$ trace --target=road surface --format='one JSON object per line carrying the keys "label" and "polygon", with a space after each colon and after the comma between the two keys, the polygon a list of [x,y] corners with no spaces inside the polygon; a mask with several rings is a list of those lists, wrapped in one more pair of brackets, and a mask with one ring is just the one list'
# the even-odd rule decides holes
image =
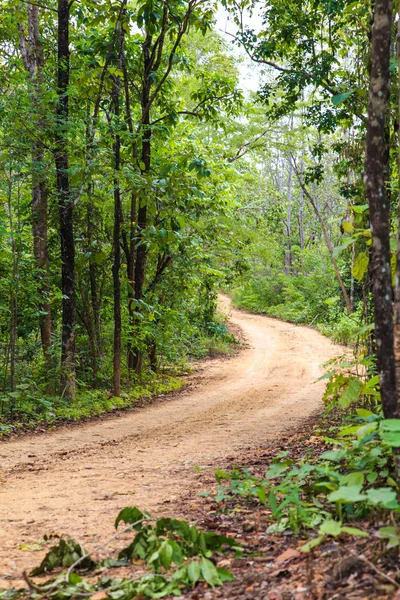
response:
{"label": "road surface", "polygon": [[262,445],[270,439],[294,429],[321,405],[324,382],[314,383],[321,373],[321,364],[342,351],[315,330],[230,308],[230,300],[222,295],[221,303],[230,314],[230,321],[242,330],[248,346],[232,359],[221,358],[203,362],[197,372],[188,378],[191,385],[181,393],[132,411],[79,425],[60,427],[51,432],[0,442],[0,578],[20,576],[22,570],[37,564],[45,551],[31,552],[37,540],[50,533],[71,535],[90,548],[112,535],[115,516],[123,506],[136,505],[157,514],[174,514],[174,508],[195,485],[198,474],[195,467],[215,469],[227,455],[240,456],[240,448]]}

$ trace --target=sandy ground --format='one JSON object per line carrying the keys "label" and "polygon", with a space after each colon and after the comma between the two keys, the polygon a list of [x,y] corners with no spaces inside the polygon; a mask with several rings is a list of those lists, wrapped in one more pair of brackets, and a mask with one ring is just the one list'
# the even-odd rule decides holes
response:
{"label": "sandy ground", "polygon": [[232,359],[216,359],[204,362],[191,378],[192,384],[186,391],[148,406],[113,417],[74,426],[61,427],[52,432],[0,442],[0,577],[18,578],[23,569],[38,564],[45,550],[32,552],[34,542],[51,533],[68,534],[79,540],[89,549],[112,535],[115,516],[123,506],[136,505],[157,514],[174,514],[174,509],[187,498],[188,490],[195,489],[198,473],[195,467],[215,469],[225,456],[239,456],[241,448],[259,445],[289,429],[294,429],[320,406],[324,382],[314,383],[321,373],[322,364],[341,350],[313,329],[297,326],[230,308],[229,299],[222,296],[221,303],[231,312],[230,321],[242,331],[249,345]]}

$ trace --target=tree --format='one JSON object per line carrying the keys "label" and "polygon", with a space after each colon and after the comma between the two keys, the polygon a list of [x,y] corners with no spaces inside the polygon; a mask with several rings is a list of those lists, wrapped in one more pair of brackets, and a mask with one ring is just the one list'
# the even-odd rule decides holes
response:
{"label": "tree", "polygon": [[371,63],[365,160],[365,186],[369,207],[372,236],[371,258],[372,288],[374,306],[377,366],[380,378],[383,411],[387,418],[398,417],[394,354],[392,291],[390,259],[390,207],[385,176],[387,172],[385,158],[386,152],[386,123],[389,89],[389,66],[393,8],[391,0],[377,0],[375,5],[371,52]]}
{"label": "tree", "polygon": [[44,56],[40,33],[40,10],[37,5],[29,4],[27,8],[27,36],[23,25],[19,22],[19,29],[20,49],[25,69],[29,78],[29,85],[32,110],[32,114],[36,116],[35,120],[36,134],[31,140],[32,154],[32,227],[34,255],[38,265],[38,283],[41,339],[43,351],[48,366],[50,366],[50,352],[52,329],[51,311],[49,297],[48,250],[47,216],[48,208],[48,197],[47,180],[45,166],[45,149],[46,109],[43,98],[44,70]]}

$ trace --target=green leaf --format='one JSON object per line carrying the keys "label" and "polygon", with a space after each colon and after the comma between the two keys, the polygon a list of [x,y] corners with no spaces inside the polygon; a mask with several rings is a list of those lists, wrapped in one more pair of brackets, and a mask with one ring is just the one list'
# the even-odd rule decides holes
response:
{"label": "green leaf", "polygon": [[324,541],[325,537],[324,536],[320,536],[312,539],[305,544],[301,547],[301,552],[307,553],[309,552],[314,548],[318,546]]}
{"label": "green leaf", "polygon": [[387,432],[385,433],[381,433],[381,439],[390,446],[395,447],[400,447],[400,432]]}
{"label": "green leaf", "polygon": [[[374,416],[376,415],[371,411],[363,408],[358,408],[360,409],[356,409],[356,414],[361,417],[365,417]],[[379,378],[378,376],[378,380],[379,382]],[[374,379],[376,378],[371,378]]]}
{"label": "green leaf", "polygon": [[400,419],[387,419],[382,421],[380,425],[381,431],[380,435],[383,441],[389,445],[395,447],[400,447]]}
{"label": "green leaf", "polygon": [[137,523],[133,529],[137,530],[141,530],[142,523],[138,523],[136,522],[143,520],[144,515],[138,508],[134,507],[127,507],[122,509],[118,515],[115,522],[115,528],[117,529],[119,524],[121,521],[127,524],[131,524]]}
{"label": "green leaf", "polygon": [[382,487],[380,488],[367,490],[366,495],[367,493],[368,502],[374,505],[379,506],[390,509],[394,509],[398,507],[397,496],[396,491],[389,487]]}
{"label": "green leaf", "polygon": [[355,378],[351,378],[349,381],[345,389],[339,398],[338,401],[339,406],[343,409],[347,408],[358,400],[359,396],[360,389],[362,388],[362,382]]}
{"label": "green leaf", "polygon": [[264,506],[267,506],[266,490],[265,489],[263,486],[259,486],[257,489],[257,496],[261,502]]}
{"label": "green leaf", "polygon": [[372,472],[368,474],[366,478],[369,483],[373,484],[376,480],[378,477],[378,473],[374,472]]}
{"label": "green leaf", "polygon": [[195,561],[192,561],[189,565],[187,570],[188,572],[188,576],[191,583],[195,584],[200,579],[201,575],[201,568],[199,562]]}
{"label": "green leaf", "polygon": [[341,523],[336,521],[332,519],[326,519],[321,525],[319,529],[319,531],[323,534],[335,537],[339,536],[342,530],[341,525]]}
{"label": "green leaf", "polygon": [[356,213],[361,214],[369,209],[369,205],[368,204],[364,204],[362,205],[354,205],[350,207],[352,211]]}
{"label": "green leaf", "polygon": [[337,304],[340,299],[340,297],[338,296],[333,296],[335,297],[328,298],[324,300],[324,303],[328,305],[328,306],[332,306],[336,304]]}
{"label": "green leaf", "polygon": [[346,533],[350,535],[358,536],[363,537],[367,537],[369,536],[368,532],[366,532],[357,528],[345,526],[342,526],[342,532]]}
{"label": "green leaf", "polygon": [[234,575],[228,570],[227,569],[218,567],[217,570],[218,575],[222,583],[223,583],[235,580],[234,579]]}
{"label": "green leaf", "polygon": [[367,423],[359,428],[357,430],[356,434],[359,439],[363,439],[368,436],[372,433],[377,430],[378,426],[377,422],[373,422],[371,423]]}
{"label": "green leaf", "polygon": [[355,239],[352,237],[348,238],[344,238],[343,241],[342,245],[334,248],[333,253],[334,258],[338,258],[341,252],[351,245],[355,242]]}
{"label": "green leaf", "polygon": [[364,500],[368,497],[361,492],[362,485],[350,485],[348,486],[341,486],[335,491],[328,495],[328,500],[332,502],[341,502],[352,503]]}
{"label": "green leaf", "polygon": [[82,577],[81,577],[75,573],[71,572],[73,573],[70,573],[68,578],[68,582],[73,585],[76,585],[82,582]]}
{"label": "green leaf", "polygon": [[272,479],[280,477],[288,468],[288,466],[282,463],[272,463],[268,469],[267,470],[265,476],[268,479]]}
{"label": "green leaf", "polygon": [[368,269],[369,259],[369,255],[365,252],[360,252],[357,256],[355,260],[354,264],[352,268],[352,273],[355,279],[360,282],[363,278]]}
{"label": "green leaf", "polygon": [[343,459],[345,455],[345,451],[342,449],[339,449],[335,450],[329,450],[322,453],[319,457],[320,460],[332,461],[333,462],[338,462]]}
{"label": "green leaf", "polygon": [[398,432],[400,432],[400,419],[386,419],[381,422],[381,428],[387,431]]}
{"label": "green leaf", "polygon": [[159,551],[160,560],[162,565],[165,569],[169,569],[171,565],[172,561],[173,553],[173,549],[170,544],[169,541],[165,541],[162,545]]}
{"label": "green leaf", "polygon": [[211,561],[204,557],[200,561],[200,567],[202,576],[207,583],[212,587],[220,584],[221,582],[219,578],[217,570],[215,566]]}
{"label": "green leaf", "polygon": [[392,548],[396,547],[400,545],[400,541],[397,529],[392,526],[381,527],[377,535],[382,539],[388,540],[387,548]]}
{"label": "green leaf", "polygon": [[364,474],[361,472],[352,472],[348,474],[341,477],[341,484],[344,484],[348,486],[358,486],[361,488],[364,482]]}
{"label": "green leaf", "polygon": [[349,91],[338,94],[335,95],[331,97],[331,102],[336,106],[340,104],[346,100],[355,90],[354,89],[350,89]]}
{"label": "green leaf", "polygon": [[396,71],[398,68],[398,60],[396,57],[392,57],[391,56],[390,61],[389,71],[392,72]]}

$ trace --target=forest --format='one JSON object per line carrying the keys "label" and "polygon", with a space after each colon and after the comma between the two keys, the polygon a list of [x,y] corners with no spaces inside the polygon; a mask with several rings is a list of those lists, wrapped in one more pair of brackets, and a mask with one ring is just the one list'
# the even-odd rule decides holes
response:
{"label": "forest", "polygon": [[[400,69],[400,4],[387,0],[0,0],[0,530],[0,599],[33,598],[143,599],[180,595],[192,599],[290,600],[400,597]],[[114,539],[130,543],[121,550]]]}

